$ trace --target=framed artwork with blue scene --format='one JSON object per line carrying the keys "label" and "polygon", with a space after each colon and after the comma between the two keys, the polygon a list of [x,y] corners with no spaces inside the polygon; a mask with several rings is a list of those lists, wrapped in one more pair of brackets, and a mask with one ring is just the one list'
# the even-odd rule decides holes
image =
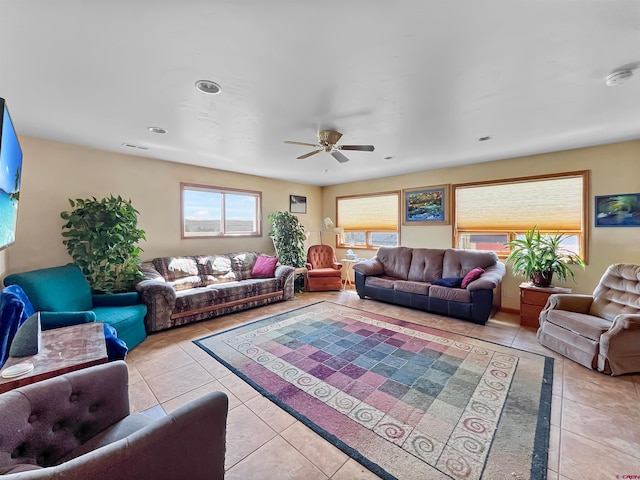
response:
{"label": "framed artwork with blue scene", "polygon": [[634,193],[630,194],[623,194],[595,196],[595,227],[640,227],[640,193]]}
{"label": "framed artwork with blue scene", "polygon": [[403,225],[446,225],[450,223],[449,216],[449,185],[438,185],[440,186],[422,187],[403,190]]}

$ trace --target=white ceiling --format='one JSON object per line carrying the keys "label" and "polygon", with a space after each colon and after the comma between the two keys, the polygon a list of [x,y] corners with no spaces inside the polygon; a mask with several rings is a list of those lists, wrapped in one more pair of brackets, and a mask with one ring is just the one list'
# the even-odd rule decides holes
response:
{"label": "white ceiling", "polygon": [[[622,67],[634,69],[640,65],[640,0],[631,0],[237,0],[111,0],[0,0],[0,96],[6,99],[18,133],[102,149],[317,185],[325,185],[640,138],[640,70],[629,82],[612,88],[605,85],[607,75]],[[318,129],[333,128],[343,133],[342,144],[374,144],[375,152],[344,152],[352,161],[342,164],[323,152],[301,161],[295,158],[314,149],[282,143],[287,140],[315,143]],[[220,95],[204,95],[193,86],[200,79],[214,80],[223,87]],[[148,126],[165,127],[166,135],[149,133]],[[146,147],[145,151],[124,147],[123,142]],[[481,136],[492,136],[491,141],[479,142]]]}

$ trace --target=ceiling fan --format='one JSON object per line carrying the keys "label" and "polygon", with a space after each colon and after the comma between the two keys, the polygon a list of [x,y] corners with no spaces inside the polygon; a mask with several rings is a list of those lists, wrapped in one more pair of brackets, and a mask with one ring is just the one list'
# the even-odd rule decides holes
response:
{"label": "ceiling fan", "polygon": [[318,132],[318,143],[314,144],[292,141],[286,141],[283,143],[315,147],[319,148],[296,158],[299,159],[304,159],[322,151],[329,152],[338,162],[343,163],[350,161],[340,150],[368,151],[374,151],[374,145],[336,145],[342,136],[342,134],[336,131],[330,130],[322,130]]}

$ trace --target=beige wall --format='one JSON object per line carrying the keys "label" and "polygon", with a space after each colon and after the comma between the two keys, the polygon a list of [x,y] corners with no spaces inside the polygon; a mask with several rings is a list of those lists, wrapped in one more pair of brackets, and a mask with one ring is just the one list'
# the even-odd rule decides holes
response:
{"label": "beige wall", "polygon": [[[9,273],[64,264],[72,261],[62,243],[60,212],[71,209],[67,199],[95,197],[100,198],[112,194],[129,198],[140,213],[139,226],[146,231],[147,241],[141,242],[143,260],[167,255],[219,253],[245,250],[273,253],[273,245],[269,237],[270,225],[267,218],[270,213],[289,209],[289,194],[308,196],[308,214],[298,214],[301,222],[311,228],[321,222],[321,188],[259,177],[115,153],[28,137],[20,137],[24,159],[16,243],[0,252],[0,277]],[[262,238],[180,239],[180,181],[262,191]]]}
{"label": "beige wall", "polygon": [[[308,213],[298,215],[309,230],[316,230],[327,215],[336,220],[335,200],[337,196],[443,184],[461,183],[587,169],[591,171],[590,209],[595,195],[640,192],[640,141],[636,141],[417,173],[322,188],[114,153],[27,137],[20,137],[24,155],[23,177],[16,243],[0,252],[0,278],[12,272],[63,264],[71,260],[62,244],[60,211],[69,209],[68,198],[104,197],[112,194],[130,198],[140,213],[140,225],[146,232],[148,241],[142,242],[143,260],[165,255],[195,254],[244,250],[272,252],[267,216],[274,211],[288,210],[289,194],[308,196]],[[245,239],[181,239],[179,185],[181,181],[262,191],[262,237]],[[570,280],[565,284],[580,293],[590,293],[608,264],[619,262],[640,263],[640,228],[593,228],[593,215],[590,211],[589,220],[590,227],[589,264],[585,271],[577,271],[575,284]],[[401,244],[413,247],[451,247],[453,229],[449,226],[402,226]],[[508,271],[503,287],[502,307],[519,309],[518,285],[524,279],[515,277]],[[362,258],[372,256],[374,251],[357,251]],[[317,243],[319,234],[313,233],[308,243]],[[333,243],[333,236],[324,234],[324,243]],[[338,258],[343,257],[345,250],[338,250]]]}
{"label": "beige wall", "polygon": [[[593,228],[593,196],[598,195],[640,192],[640,141],[627,142],[484,163],[461,167],[450,168],[326,187],[323,192],[323,214],[336,218],[335,198],[339,196],[435,185],[461,183],[582,170],[590,170],[589,215],[589,262],[585,270],[576,269],[576,282],[569,280],[562,285],[570,287],[577,293],[591,293],[607,266],[615,262],[640,263],[640,228]],[[410,247],[431,247],[446,248],[452,246],[452,225],[442,226],[401,226],[401,244]],[[508,268],[502,291],[502,307],[519,310],[519,284],[525,279],[514,277]],[[361,257],[370,257],[375,253],[371,251],[357,251]],[[342,256],[345,250],[339,250],[337,255]]]}

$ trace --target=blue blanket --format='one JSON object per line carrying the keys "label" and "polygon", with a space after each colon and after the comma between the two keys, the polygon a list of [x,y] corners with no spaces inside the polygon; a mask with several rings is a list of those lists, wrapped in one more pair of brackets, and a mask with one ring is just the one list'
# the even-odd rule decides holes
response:
{"label": "blue blanket", "polygon": [[0,368],[6,361],[8,356],[11,343],[18,329],[27,318],[35,313],[33,308],[22,288],[16,285],[3,288],[0,294]]}

